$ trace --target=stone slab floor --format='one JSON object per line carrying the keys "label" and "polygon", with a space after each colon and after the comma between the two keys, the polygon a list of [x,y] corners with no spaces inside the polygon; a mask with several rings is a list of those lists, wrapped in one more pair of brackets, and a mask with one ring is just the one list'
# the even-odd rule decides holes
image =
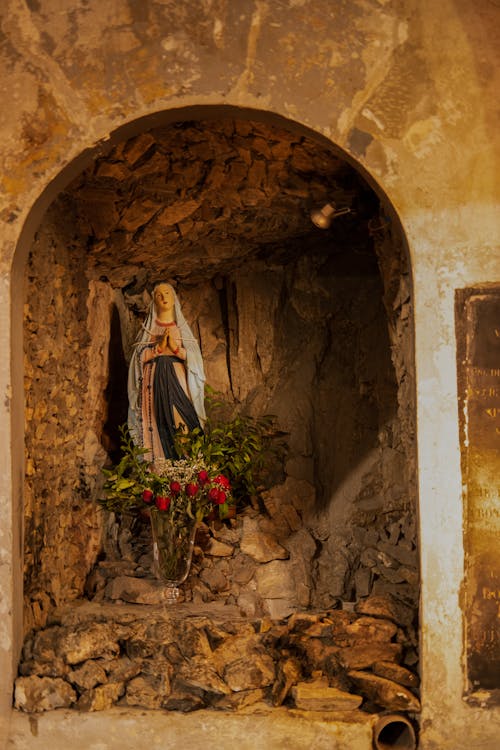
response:
{"label": "stone slab floor", "polygon": [[210,748],[221,750],[301,750],[308,747],[317,750],[372,750],[372,726],[378,717],[367,714],[353,721],[342,715],[322,714],[278,708],[254,707],[235,713],[201,710],[190,714],[118,708],[96,713],[82,714],[73,710],[56,710],[37,715],[28,715],[13,710],[7,750],[202,750]]}

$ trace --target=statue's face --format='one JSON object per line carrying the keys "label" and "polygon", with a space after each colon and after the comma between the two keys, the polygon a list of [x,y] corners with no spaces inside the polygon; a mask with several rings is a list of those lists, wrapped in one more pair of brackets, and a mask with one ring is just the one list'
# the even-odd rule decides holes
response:
{"label": "statue's face", "polygon": [[169,284],[161,283],[155,287],[153,299],[156,313],[159,314],[173,311],[174,306],[174,293],[173,289]]}

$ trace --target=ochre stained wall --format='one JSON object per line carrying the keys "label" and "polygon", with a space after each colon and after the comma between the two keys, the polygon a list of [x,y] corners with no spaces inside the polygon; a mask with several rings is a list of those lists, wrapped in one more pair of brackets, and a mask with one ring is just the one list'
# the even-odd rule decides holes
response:
{"label": "ochre stained wall", "polygon": [[497,93],[499,89],[498,41],[499,9],[495,0],[416,0],[333,3],[329,0],[250,0],[176,3],[163,0],[144,2],[81,0],[5,0],[0,11],[2,111],[0,115],[0,305],[1,357],[0,366],[0,527],[1,703],[7,718],[19,640],[23,453],[21,300],[22,270],[40,217],[58,192],[88,161],[85,150],[97,148],[113,131],[146,116],[165,111],[175,120],[175,109],[214,105],[259,110],[311,129],[345,151],[389,199],[402,224],[408,241],[414,283],[423,613],[426,625],[422,633],[423,683],[422,748],[496,748],[499,714],[463,704],[462,617],[459,594],[463,575],[462,506],[457,406],[454,290],[500,279],[500,255],[498,251],[498,124]]}

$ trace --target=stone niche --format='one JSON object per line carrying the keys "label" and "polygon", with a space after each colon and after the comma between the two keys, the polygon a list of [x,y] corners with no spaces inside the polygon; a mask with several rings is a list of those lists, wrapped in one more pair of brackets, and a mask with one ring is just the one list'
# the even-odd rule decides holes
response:
{"label": "stone niche", "polygon": [[[25,501],[25,644],[16,691],[16,707],[30,712],[67,705],[93,711],[116,703],[185,711],[209,705],[230,710],[258,701],[322,710],[418,710],[417,687],[418,565],[417,556],[411,287],[401,238],[372,190],[354,170],[331,151],[304,136],[258,122],[225,120],[181,123],[147,132],[111,147],[57,198],[39,228],[26,270],[25,301],[26,466]],[[167,614],[159,608],[160,587],[151,575],[151,539],[147,522],[108,517],[96,506],[102,485],[101,468],[118,454],[118,426],[126,420],[126,378],[131,346],[150,298],[151,285],[160,278],[173,282],[202,348],[208,384],[220,394],[229,409],[254,415],[273,414],[289,445],[286,459],[264,487],[259,503],[241,508],[236,520],[203,525],[197,536],[193,566],[176,609]],[[324,232],[311,225],[309,209],[328,200],[353,209]]]}

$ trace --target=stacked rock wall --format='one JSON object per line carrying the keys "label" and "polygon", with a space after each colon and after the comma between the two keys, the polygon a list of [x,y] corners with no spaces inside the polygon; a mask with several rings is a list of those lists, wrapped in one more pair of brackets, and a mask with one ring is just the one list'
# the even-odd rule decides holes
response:
{"label": "stacked rock wall", "polygon": [[[308,511],[315,541],[304,545],[304,554],[311,545],[315,580],[308,602],[322,608],[338,598],[354,599],[382,589],[401,593],[416,604],[416,561],[412,464],[406,459],[412,448],[411,434],[400,427],[411,419],[412,402],[401,397],[398,405],[382,306],[380,281],[372,277],[342,277],[326,258],[309,254],[282,267],[255,261],[244,275],[233,273],[219,290],[210,282],[185,292],[182,303],[202,345],[209,384],[221,391],[228,403],[255,414],[274,413],[278,427],[288,434],[289,452],[283,476],[273,478],[276,486],[281,480],[292,494],[305,481],[311,486]],[[80,250],[71,246],[71,233],[56,225],[62,216],[63,203],[40,233],[31,261],[26,312],[26,344],[27,372],[36,374],[27,383],[27,588],[32,601],[45,601],[43,609],[82,594],[86,575],[99,549],[98,520],[93,502],[99,491],[99,470],[106,458],[101,443],[109,448],[126,411],[113,405],[126,399],[126,357],[137,326],[136,303],[147,304],[147,295],[122,294],[103,281],[86,282],[79,268],[75,290],[68,282]],[[63,524],[79,526],[79,518],[91,518],[93,532],[79,545],[64,530]],[[407,319],[393,350],[398,357],[402,345],[409,347]],[[407,353],[406,349],[397,377],[407,389]],[[58,449],[63,444],[79,461],[68,461]],[[55,293],[44,273],[50,277],[60,274]],[[71,510],[69,515],[60,509],[64,497]],[[59,293],[59,302],[52,303],[51,295]],[[43,622],[38,615],[28,626]]]}
{"label": "stacked rock wall", "polygon": [[55,612],[48,627],[27,640],[15,689],[15,706],[29,713],[72,706],[84,711],[104,710],[116,704],[143,708],[188,711],[209,707],[232,711],[261,701],[276,707],[283,704],[311,711],[354,711],[362,706],[365,711],[391,710],[419,712],[418,676],[401,664],[405,651],[405,627],[412,615],[409,610],[389,597],[367,599],[357,613],[333,610],[311,614],[297,614],[280,621],[258,618],[242,619],[233,611],[224,614],[210,607],[137,610],[131,606],[87,605]]}
{"label": "stacked rock wall", "polygon": [[25,495],[25,630],[43,625],[51,608],[81,595],[88,573],[95,561],[101,542],[101,518],[93,502],[104,456],[99,440],[103,415],[103,393],[107,376],[107,350],[109,335],[109,296],[102,285],[87,282],[81,255],[71,252],[74,239],[70,215],[63,204],[50,211],[33,247],[26,272],[25,305],[26,474]]}
{"label": "stacked rock wall", "polygon": [[[189,600],[235,603],[245,615],[283,617],[301,609],[325,610],[341,600],[353,603],[372,594],[393,594],[417,611],[418,589],[415,513],[414,408],[410,288],[404,251],[385,217],[374,227],[372,238],[351,223],[352,234],[340,229],[333,244],[320,242],[310,232],[287,243],[285,221],[279,222],[279,196],[286,197],[286,212],[295,212],[302,232],[309,221],[299,209],[308,184],[314,195],[331,188],[361,187],[340,162],[301,138],[230,122],[220,125],[186,126],[128,140],[81,177],[52,207],[39,230],[27,270],[25,318],[27,457],[25,546],[26,630],[43,626],[51,607],[105,588],[112,599],[121,599],[116,561],[93,568],[101,548],[102,517],[96,509],[106,454],[116,456],[118,427],[126,415],[126,369],[133,339],[148,306],[151,267],[157,275],[163,254],[146,216],[144,201],[132,198],[149,190],[161,200],[160,180],[168,148],[184,146],[168,157],[169,198],[180,211],[179,196],[189,204],[189,219],[165,207],[162,226],[179,224],[169,256],[182,282],[177,286],[185,314],[201,344],[209,385],[221,393],[230,410],[276,415],[277,427],[287,435],[289,450],[284,470],[270,479],[257,516],[247,515],[239,532],[212,545],[229,543],[230,552],[203,556]],[[228,209],[220,217],[225,225],[212,248],[207,228],[215,221],[212,193],[191,206],[185,180],[202,189],[204,166],[220,174]],[[251,232],[244,229],[251,212],[245,201],[256,197],[269,203]],[[129,243],[123,266],[112,266],[123,241]],[[232,221],[241,238],[220,244]],[[205,279],[197,263],[202,257],[208,262]],[[195,235],[183,245],[180,236],[196,229]],[[130,568],[125,550],[122,573]]]}
{"label": "stacked rock wall", "polygon": [[386,315],[392,365],[397,386],[397,410],[389,416],[378,435],[377,461],[363,476],[361,490],[353,500],[350,533],[347,554],[351,562],[349,585],[355,599],[374,593],[391,593],[403,599],[417,611],[419,599],[419,560],[417,532],[417,475],[416,452],[414,340],[413,335],[413,305],[411,297],[411,280],[408,268],[408,257],[397,229],[386,215],[382,215],[374,228],[374,242],[378,258],[384,287],[383,300]]}

